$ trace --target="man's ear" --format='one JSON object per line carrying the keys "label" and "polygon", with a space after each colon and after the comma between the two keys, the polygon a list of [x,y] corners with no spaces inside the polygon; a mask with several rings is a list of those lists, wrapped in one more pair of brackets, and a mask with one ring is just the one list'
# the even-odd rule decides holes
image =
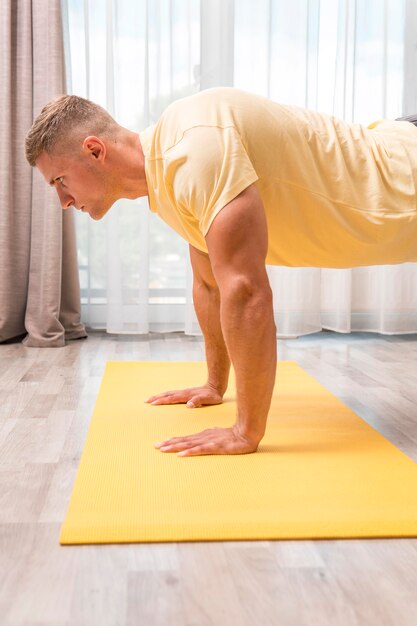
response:
{"label": "man's ear", "polygon": [[84,139],[83,144],[83,151],[88,153],[96,159],[101,160],[105,159],[106,151],[106,147],[103,141],[99,138],[95,136],[89,136]]}

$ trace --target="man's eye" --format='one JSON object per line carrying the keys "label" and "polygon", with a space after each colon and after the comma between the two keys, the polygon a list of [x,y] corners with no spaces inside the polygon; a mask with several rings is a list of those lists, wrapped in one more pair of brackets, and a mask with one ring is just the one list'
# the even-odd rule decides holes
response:
{"label": "man's eye", "polygon": [[56,179],[62,186],[63,182],[63,177],[61,177],[63,176],[59,177]]}

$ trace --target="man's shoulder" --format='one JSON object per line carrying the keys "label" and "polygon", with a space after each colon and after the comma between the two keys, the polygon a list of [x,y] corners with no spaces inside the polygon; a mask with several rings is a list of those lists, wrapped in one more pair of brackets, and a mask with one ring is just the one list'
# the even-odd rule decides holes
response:
{"label": "man's shoulder", "polygon": [[161,150],[165,150],[179,142],[189,130],[199,127],[212,127],[223,128],[234,127],[238,129],[244,120],[245,115],[250,115],[257,101],[267,99],[233,87],[212,87],[174,101],[165,109],[157,124]]}
{"label": "man's shoulder", "polygon": [[160,122],[173,117],[177,118],[184,124],[190,125],[198,121],[216,121],[218,117],[219,112],[228,107],[231,103],[237,99],[242,92],[236,88],[228,87],[215,87],[206,89],[175,100],[167,106],[161,116]]}
{"label": "man's shoulder", "polygon": [[167,112],[179,108],[188,108],[188,106],[198,106],[207,101],[218,103],[232,99],[237,99],[240,97],[259,97],[253,94],[235,87],[219,86],[204,89],[175,100],[164,110]]}

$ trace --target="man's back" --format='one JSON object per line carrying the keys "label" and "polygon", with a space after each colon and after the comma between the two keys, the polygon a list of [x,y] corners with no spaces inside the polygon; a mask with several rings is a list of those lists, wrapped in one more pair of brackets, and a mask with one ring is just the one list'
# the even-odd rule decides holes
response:
{"label": "man's back", "polygon": [[371,129],[357,124],[349,124],[331,116],[293,106],[278,104],[266,98],[231,88],[214,88],[175,102],[166,109],[156,125],[141,133],[148,181],[150,207],[197,248],[207,251],[204,239],[216,214],[231,200],[250,184],[255,183],[261,195],[268,223],[269,245],[266,262],[277,265],[334,267],[346,267],[417,260],[417,220],[416,197],[417,165],[417,128],[408,122],[383,121]]}

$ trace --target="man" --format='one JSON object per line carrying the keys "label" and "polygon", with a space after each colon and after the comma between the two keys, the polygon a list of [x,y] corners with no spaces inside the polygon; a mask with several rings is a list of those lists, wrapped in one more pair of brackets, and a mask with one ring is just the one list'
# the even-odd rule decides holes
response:
{"label": "man", "polygon": [[331,116],[279,103],[232,88],[214,88],[170,104],[156,124],[137,134],[118,125],[103,108],[76,96],[64,96],[46,105],[26,137],[26,153],[29,163],[39,169],[47,182],[55,187],[64,209],[74,206],[99,221],[117,199],[148,195],[150,209],[188,241],[194,277],[193,294],[195,309],[205,339],[208,379],[201,387],[160,393],[146,400],[154,404],[187,403],[187,408],[221,403],[227,386],[231,363],[235,370],[237,397],[237,422],[229,428],[212,428],[191,436],[174,438],[154,445],[164,452],[176,452],[183,456],[206,454],[235,454],[255,452],[265,432],[276,373],[276,336],[272,300],[265,264],[294,266],[343,267],[417,261],[417,128],[407,121],[382,120],[367,127],[347,123]]}

